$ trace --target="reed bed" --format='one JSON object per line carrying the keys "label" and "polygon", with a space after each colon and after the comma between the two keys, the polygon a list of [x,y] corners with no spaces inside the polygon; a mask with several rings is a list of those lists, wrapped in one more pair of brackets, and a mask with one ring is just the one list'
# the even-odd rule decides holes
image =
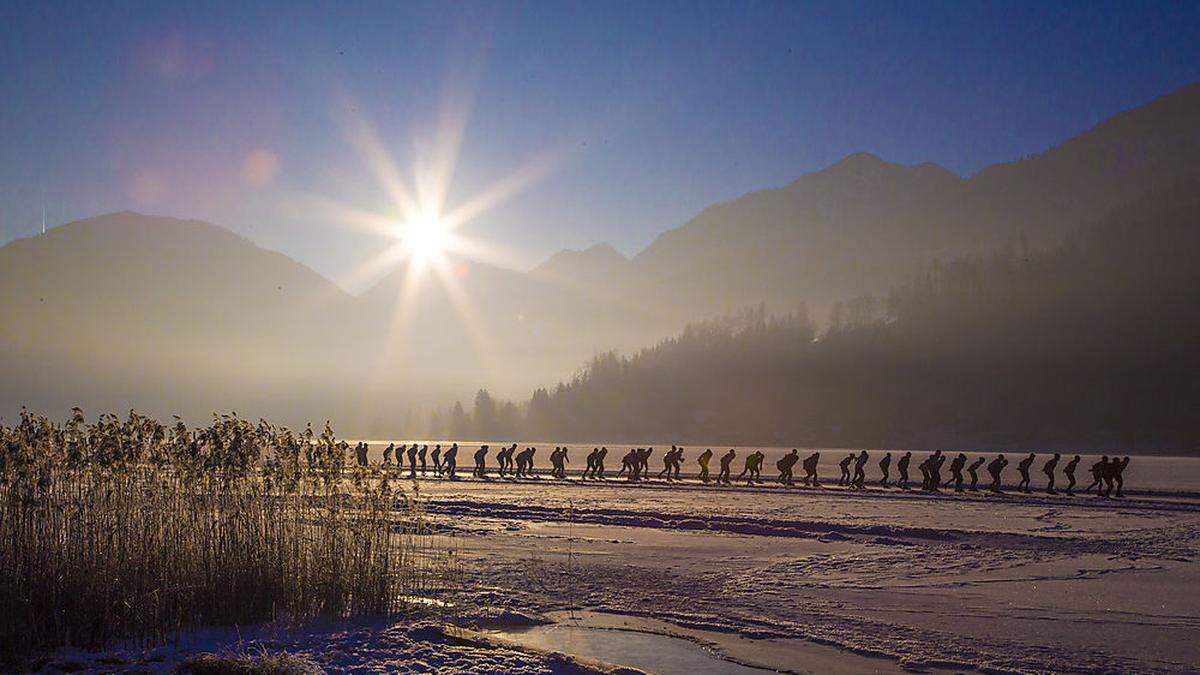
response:
{"label": "reed bed", "polygon": [[108,414],[89,424],[79,409],[62,425],[24,411],[15,427],[0,426],[0,608],[0,662],[65,646],[99,650],[117,641],[141,647],[166,642],[196,628],[400,612],[445,582],[450,560],[428,533],[411,493],[373,470],[347,465],[347,444],[337,441],[328,424],[318,436],[310,427],[299,434],[261,422],[255,425],[234,415],[214,415],[211,426],[192,430],[177,419],[170,427],[132,411],[126,420]]}

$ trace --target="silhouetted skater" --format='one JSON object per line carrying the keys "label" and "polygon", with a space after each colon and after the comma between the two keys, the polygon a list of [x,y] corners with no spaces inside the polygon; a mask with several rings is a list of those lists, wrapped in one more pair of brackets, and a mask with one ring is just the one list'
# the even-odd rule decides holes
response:
{"label": "silhouetted skater", "polygon": [[653,447],[648,447],[640,451],[637,455],[635,464],[636,474],[636,480],[640,480],[648,478],[649,464],[649,459],[653,452]]}
{"label": "silhouetted skater", "polygon": [[1073,496],[1073,488],[1075,487],[1076,483],[1075,471],[1081,459],[1080,455],[1076,455],[1064,466],[1064,475],[1068,478],[1068,483],[1065,489],[1065,494],[1069,496]]}
{"label": "silhouetted skater", "polygon": [[625,457],[622,458],[623,468],[626,472],[626,476],[628,480],[637,480],[637,475],[640,468],[642,452],[641,448],[630,449],[626,456],[628,459],[628,467],[624,467]]}
{"label": "silhouetted skater", "polygon": [[1061,457],[1060,453],[1056,453],[1043,465],[1042,470],[1047,477],[1047,486],[1046,490],[1047,494],[1056,494],[1055,485],[1055,469]]}
{"label": "silhouetted skater", "polygon": [[454,443],[445,453],[443,460],[443,468],[448,478],[452,480],[456,479],[456,458],[458,450],[457,443]]}
{"label": "silhouetted skater", "polygon": [[805,472],[803,480],[804,484],[814,487],[819,487],[818,468],[820,457],[820,452],[814,452],[804,460],[802,466]]}
{"label": "silhouetted skater", "polygon": [[582,475],[582,479],[586,480],[590,478],[594,477],[596,468],[596,458],[599,452],[599,447],[594,447],[592,451],[586,456],[586,464],[585,469]]}
{"label": "silhouetted skater", "polygon": [[583,473],[583,479],[592,479],[596,478],[597,466],[597,461],[599,454],[599,447],[594,447],[592,451],[586,456],[586,466]]}
{"label": "silhouetted skater", "polygon": [[850,484],[852,488],[860,490],[865,489],[865,466],[869,458],[868,452],[863,449],[854,462],[854,474]]}
{"label": "silhouetted skater", "polygon": [[509,476],[511,478],[520,478],[522,475],[523,460],[525,453],[528,449],[527,448],[518,453],[514,453],[512,460],[512,466],[513,468]]}
{"label": "silhouetted skater", "polygon": [[1128,466],[1131,460],[1129,456],[1125,456],[1122,460],[1113,459],[1110,471],[1116,486],[1115,496],[1119,498],[1123,497],[1122,491],[1123,485],[1123,472]]}
{"label": "silhouetted skater", "polygon": [[516,478],[520,478],[524,476],[528,457],[526,453],[531,449],[528,447],[515,454],[514,459],[514,469],[512,477]]}
{"label": "silhouetted skater", "polygon": [[992,478],[992,482],[989,489],[993,492],[1000,493],[1001,479],[1002,471],[1008,463],[1008,461],[1003,454],[999,454],[993,461],[988,464],[987,469]]}
{"label": "silhouetted skater", "polygon": [[[1104,484],[1103,497],[1108,498],[1112,496],[1116,481],[1120,472],[1125,468],[1120,459],[1114,456],[1105,466],[1101,474]],[[1120,495],[1118,490],[1118,497]]]}
{"label": "silhouetted skater", "polygon": [[426,444],[419,449],[418,455],[421,467],[420,470],[422,476],[427,475],[427,466],[426,462],[428,450],[428,445]]}
{"label": "silhouetted skater", "polygon": [[621,458],[621,467],[615,477],[619,478],[623,475],[628,474],[629,479],[632,479],[634,468],[639,454],[637,449],[631,449]]}
{"label": "silhouetted skater", "polygon": [[486,478],[486,457],[488,450],[488,445],[483,445],[474,453],[475,467],[473,473],[474,476],[481,478]]}
{"label": "silhouetted skater", "polygon": [[366,443],[358,442],[355,446],[356,458],[359,466],[365,468],[369,466],[368,453],[368,447]]}
{"label": "silhouetted skater", "polygon": [[854,453],[850,453],[838,463],[841,473],[838,483],[840,485],[848,485],[851,479],[850,464],[854,461],[856,457]]}
{"label": "silhouetted skater", "polygon": [[892,456],[891,452],[886,452],[884,456],[879,462],[879,466],[882,476],[879,482],[880,486],[888,486],[890,467]]}
{"label": "silhouetted skater", "polygon": [[510,476],[514,471],[514,465],[513,456],[516,451],[517,444],[513,443],[512,445],[501,449],[497,454],[497,460],[499,464],[499,474],[501,477]]}
{"label": "silhouetted skater", "polygon": [[558,453],[557,460],[552,454],[552,462],[554,463],[555,471],[555,476],[560,479],[566,479],[566,471],[565,464],[569,463],[568,448],[564,446],[558,449]]}
{"label": "silhouetted skater", "polygon": [[1111,497],[1115,481],[1114,477],[1116,468],[1119,464],[1119,459],[1113,456],[1102,472],[1101,477],[1104,482],[1103,496],[1107,498]]}
{"label": "silhouetted skater", "polygon": [[431,457],[435,475],[439,477],[443,476],[443,471],[441,459],[442,450],[440,444],[436,444],[434,449],[431,453]]}
{"label": "silhouetted skater", "polygon": [[407,451],[410,474],[410,478],[416,478],[416,459],[418,451],[418,444],[414,443]]}
{"label": "silhouetted skater", "polygon": [[602,480],[606,480],[605,471],[606,471],[604,461],[608,452],[607,447],[602,446],[596,460],[596,469],[593,474],[593,477],[597,477]]}
{"label": "silhouetted skater", "polygon": [[947,487],[953,482],[956,492],[963,492],[963,482],[964,478],[962,472],[967,459],[966,455],[959,452],[951,462],[950,469],[951,477],[946,480],[942,487]]}
{"label": "silhouetted skater", "polygon": [[508,463],[506,458],[508,451],[508,446],[501,446],[495,454],[495,460],[498,474],[501,478],[505,477]]}
{"label": "silhouetted skater", "polygon": [[930,466],[930,473],[929,478],[930,482],[928,490],[936,492],[940,490],[941,478],[941,470],[946,460],[946,457],[941,450],[936,450],[931,459]]}
{"label": "silhouetted skater", "polygon": [[765,457],[764,453],[757,451],[746,457],[743,470],[736,479],[740,480],[744,477],[748,476],[747,483],[751,484],[761,480],[761,464]]}
{"label": "silhouetted skater", "polygon": [[921,485],[921,490],[928,490],[931,479],[931,467],[934,460],[932,454],[923,460],[918,466],[918,468],[922,474]]}
{"label": "silhouetted skater", "polygon": [[912,456],[912,452],[907,452],[898,460],[897,467],[899,475],[898,480],[898,485],[901,489],[908,490],[909,476],[909,467]]}
{"label": "silhouetted skater", "polygon": [[1093,477],[1092,483],[1085,489],[1085,493],[1090,492],[1094,486],[1098,495],[1102,494],[1103,476],[1107,471],[1108,460],[1108,456],[1102,456],[1101,460],[1093,464],[1090,470]]}
{"label": "silhouetted skater", "polygon": [[665,476],[668,481],[672,479],[671,474],[672,466],[676,450],[676,446],[672,445],[670,450],[665,452],[662,459],[663,467],[657,475],[656,478],[662,478]]}
{"label": "silhouetted skater", "polygon": [[406,445],[402,443],[398,445],[394,452],[394,456],[396,463],[396,472],[398,476],[404,470],[404,460]]}
{"label": "silhouetted skater", "polygon": [[792,486],[794,482],[793,474],[795,465],[798,460],[798,450],[794,448],[787,454],[779,460],[777,460],[777,467],[779,474],[777,481],[782,484],[788,486]]}
{"label": "silhouetted skater", "polygon": [[1018,464],[1018,469],[1021,479],[1018,485],[1018,490],[1027,493],[1031,492],[1030,485],[1030,479],[1029,470],[1036,458],[1035,453],[1031,453]]}
{"label": "silhouetted skater", "polygon": [[718,484],[723,483],[726,485],[730,485],[730,465],[732,461],[736,456],[736,451],[731,448],[728,453],[722,456],[720,460],[720,471],[716,481]]}
{"label": "silhouetted skater", "polygon": [[383,455],[383,459],[382,463],[385,465],[391,465],[391,457],[394,450],[395,444],[390,442],[384,450]]}
{"label": "silhouetted skater", "polygon": [[978,476],[977,471],[986,461],[985,457],[981,456],[971,463],[967,469],[971,477],[971,482],[968,488],[969,491],[977,491]]}
{"label": "silhouetted skater", "polygon": [[683,448],[672,446],[672,449],[665,454],[663,459],[664,465],[663,470],[659,473],[658,478],[665,476],[668,481],[680,480],[680,467],[682,460]]}
{"label": "silhouetted skater", "polygon": [[523,476],[528,477],[537,477],[537,476],[534,470],[537,448],[534,446],[527,449],[528,454],[525,460],[524,467]]}
{"label": "silhouetted skater", "polygon": [[531,473],[533,466],[533,459],[537,449],[534,447],[528,447],[516,456],[516,468],[515,477],[520,478],[528,478],[533,477]]}
{"label": "silhouetted skater", "polygon": [[704,483],[708,483],[710,479],[709,467],[709,463],[714,453],[709,447],[696,459],[700,468],[699,479]]}

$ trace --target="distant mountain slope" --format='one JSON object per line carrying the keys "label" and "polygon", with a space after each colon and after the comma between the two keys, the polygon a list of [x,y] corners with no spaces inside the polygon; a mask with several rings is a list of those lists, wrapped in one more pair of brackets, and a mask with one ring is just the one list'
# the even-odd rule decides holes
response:
{"label": "distant mountain slope", "polygon": [[867,153],[857,153],[824,170],[807,174],[786,187],[753,193],[733,201],[710,207],[681,227],[665,233],[632,260],[642,283],[656,290],[655,296],[670,303],[664,310],[683,320],[725,312],[766,301],[772,307],[788,310],[805,301],[821,304],[840,298],[878,291],[928,257],[956,250],[964,244],[957,229],[946,224],[963,211],[963,180],[934,165],[907,167],[887,162]]}
{"label": "distant mountain slope", "polygon": [[[122,212],[74,222],[0,248],[0,338],[0,367],[11,377],[19,370],[23,379],[5,381],[4,399],[14,402],[31,401],[38,390],[58,407],[112,393],[119,410],[133,403],[160,404],[159,398],[178,401],[191,413],[193,400],[203,389],[228,389],[233,403],[239,392],[286,399],[285,382],[315,382],[330,374],[331,358],[353,329],[351,297],[312,270],[278,253],[261,248],[223,228],[205,223]],[[145,397],[121,396],[121,388],[145,393]]]}
{"label": "distant mountain slope", "polygon": [[634,271],[629,259],[607,243],[598,243],[582,251],[568,249],[556,253],[532,271],[530,275],[536,279],[562,287],[582,290],[608,298],[618,298]]}
{"label": "distant mountain slope", "polygon": [[967,184],[970,208],[984,224],[1004,234],[1018,229],[1030,235],[1035,245],[1054,241],[1082,224],[1101,218],[1117,207],[1173,185],[1200,176],[1200,83],[1196,83],[1114,116],[1083,133],[1043,153],[1022,160],[988,167],[975,174]]}
{"label": "distant mountain slope", "polygon": [[748,194],[735,200],[711,206],[680,227],[665,232],[633,259],[638,284],[631,295],[656,303],[655,311],[683,320],[722,313],[764,301],[781,312],[805,301],[820,309],[833,301],[882,290],[900,281],[919,264],[934,258],[987,251],[1026,239],[1034,247],[1056,244],[1070,230],[1151,192],[1200,175],[1200,85],[1192,85],[1114,117],[1038,156],[986,168],[966,181],[932,164],[909,167],[886,162],[866,153],[857,153],[826,169],[806,174],[785,187]]}

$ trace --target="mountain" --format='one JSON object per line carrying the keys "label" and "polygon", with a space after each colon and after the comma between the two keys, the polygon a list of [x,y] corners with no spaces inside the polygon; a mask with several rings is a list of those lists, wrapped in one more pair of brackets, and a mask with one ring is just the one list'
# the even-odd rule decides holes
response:
{"label": "mountain", "polygon": [[806,174],[786,187],[749,194],[733,201],[711,206],[681,227],[665,233],[632,259],[641,283],[655,289],[655,296],[668,301],[670,315],[682,320],[722,313],[762,302],[777,308],[792,309],[804,301],[821,305],[836,299],[877,292],[922,260],[959,249],[964,243],[957,229],[943,225],[963,210],[963,179],[929,163],[912,168],[888,162],[866,153],[857,153],[824,170]]}
{"label": "mountain", "polygon": [[630,295],[655,304],[653,311],[678,323],[763,302],[782,312],[805,302],[821,311],[835,301],[887,290],[928,260],[966,254],[981,254],[1023,241],[1036,248],[1054,245],[1075,228],[1154,191],[1200,175],[1200,84],[1194,84],[1114,117],[1039,155],[985,169],[965,180],[935,165],[901,166],[865,153],[853,154],[831,167],[804,175],[787,186],[748,194],[732,201],[710,206],[680,227],[665,232],[632,260],[635,278]]}
{"label": "mountain", "polygon": [[599,289],[606,286],[614,287],[614,282],[627,278],[633,271],[629,259],[607,243],[599,243],[583,251],[566,249],[555,254],[530,272],[531,276],[544,281],[566,287]]}
{"label": "mountain", "polygon": [[[265,400],[302,402],[311,397],[312,385],[332,386],[330,355],[347,340],[343,326],[353,326],[349,296],[320,275],[284,255],[261,248],[226,229],[206,223],[122,212],[74,222],[0,247],[0,317],[0,368],[6,385],[0,391],[6,411],[26,402],[59,411],[82,401],[120,411],[132,405],[159,412],[184,412],[204,416],[216,407],[227,409],[244,402],[250,406]],[[217,404],[215,391],[226,397]]]}
{"label": "mountain", "polygon": [[[92,412],[136,408],[160,415],[179,413],[195,421],[215,410],[237,410],[293,423],[332,418],[363,432],[398,433],[408,408],[470,395],[483,385],[512,396],[546,380],[569,374],[584,357],[612,348],[633,349],[658,338],[656,323],[636,321],[637,311],[614,301],[588,297],[568,284],[467,260],[452,261],[447,282],[434,274],[410,275],[404,264],[358,298],[350,295],[306,266],[210,223],[121,212],[78,221],[0,247],[0,316],[17,318],[0,322],[0,410],[7,416],[23,405],[59,412],[79,403]],[[597,258],[620,256],[599,246],[589,254]]]}
{"label": "mountain", "polygon": [[1022,160],[988,167],[975,174],[967,184],[971,209],[983,226],[1010,232],[1018,227],[1032,237],[1035,244],[1051,242],[1084,224],[1099,219],[1121,205],[1131,203],[1148,194],[1200,176],[1200,83],[1195,83],[1104,121],[1091,129],[1043,153]]}

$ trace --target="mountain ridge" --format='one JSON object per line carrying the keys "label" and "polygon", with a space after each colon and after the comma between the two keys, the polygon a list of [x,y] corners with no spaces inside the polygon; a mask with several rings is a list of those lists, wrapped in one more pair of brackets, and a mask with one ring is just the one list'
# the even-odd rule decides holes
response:
{"label": "mountain ridge", "polygon": [[675,333],[686,324],[764,303],[775,312],[806,306],[820,317],[839,301],[881,294],[936,258],[986,255],[1027,236],[1034,247],[1054,246],[1080,225],[1165,186],[1200,178],[1200,85],[1194,85],[1104,122],[1040,154],[962,177],[934,164],[901,165],[862,151],[783,185],[711,205],[629,258],[603,242],[581,250],[562,250],[528,272],[463,260],[452,268],[447,288],[431,282],[408,288],[404,265],[355,296],[304,264],[220,225],[122,211],[72,223],[0,246],[0,314],[22,320],[0,322],[0,407],[30,402],[58,408],[90,399],[123,411],[131,402],[152,412],[207,411],[220,408],[286,405],[290,415],[345,416],[366,431],[386,428],[398,405],[464,395],[483,385],[509,397],[565,377],[596,353],[640,348]]}

